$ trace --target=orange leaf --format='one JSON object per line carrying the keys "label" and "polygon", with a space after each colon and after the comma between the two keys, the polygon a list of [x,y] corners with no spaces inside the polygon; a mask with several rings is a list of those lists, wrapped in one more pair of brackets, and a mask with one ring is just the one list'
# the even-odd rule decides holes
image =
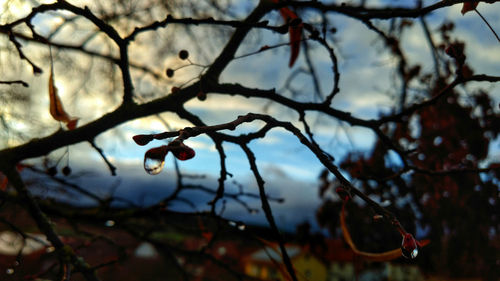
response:
{"label": "orange leaf", "polygon": [[48,87],[49,87],[50,111],[50,113],[55,120],[60,121],[65,123],[69,130],[75,129],[77,124],[78,118],[73,118],[68,115],[64,110],[62,103],[58,95],[57,90],[54,84],[53,69],[51,68]]}
{"label": "orange leaf", "polygon": [[463,16],[466,12],[472,11],[476,8],[479,3],[479,1],[472,1],[468,2],[464,2],[463,5],[461,12]]}

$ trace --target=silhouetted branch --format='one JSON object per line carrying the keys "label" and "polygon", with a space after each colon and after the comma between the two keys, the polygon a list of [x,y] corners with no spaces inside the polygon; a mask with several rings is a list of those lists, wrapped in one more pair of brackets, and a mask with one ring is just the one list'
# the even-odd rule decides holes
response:
{"label": "silhouetted branch", "polygon": [[[360,20],[381,19],[406,18],[415,18],[429,14],[434,11],[454,5],[466,2],[470,2],[470,0],[446,0],[440,1],[425,7],[419,7],[418,4],[413,8],[394,7],[368,8],[362,5],[358,6],[350,5],[342,3],[328,4],[312,0],[314,1],[298,1],[284,2],[276,6],[280,7],[286,5],[301,8],[312,8],[324,12],[334,12]],[[491,4],[497,1],[494,0],[487,1],[480,1],[482,2]]]}
{"label": "silhouetted branch", "polygon": [[473,81],[484,82],[492,82],[492,83],[500,81],[500,77],[496,76],[492,76],[483,74],[475,75],[466,78],[464,77],[458,77],[446,86],[435,95],[431,98],[423,102],[408,107],[399,113],[393,115],[382,117],[375,122],[381,124],[389,122],[402,122],[403,117],[411,115],[414,112],[420,109],[427,107],[436,103],[440,99],[449,94],[451,94],[453,89],[458,85],[463,84],[467,82]]}
{"label": "silhouetted branch", "polygon": [[25,87],[29,87],[29,84],[21,80],[14,80],[10,81],[0,81],[0,84],[20,84]]}
{"label": "silhouetted branch", "polygon": [[94,149],[98,152],[104,161],[107,165],[110,171],[112,176],[116,176],[116,167],[108,160],[103,151],[103,150],[96,145],[94,140],[89,141],[89,142]]}
{"label": "silhouetted branch", "polygon": [[19,194],[24,203],[27,205],[30,215],[32,216],[41,232],[45,234],[47,238],[60,254],[62,258],[66,258],[70,260],[73,265],[83,274],[86,280],[93,281],[97,281],[99,280],[92,269],[90,269],[83,259],[77,257],[69,246],[65,245],[60,239],[45,215],[41,210],[38,204],[24,184],[18,172],[14,167],[2,166],[1,169],[4,174],[8,177],[9,181],[14,187]]}
{"label": "silhouetted branch", "polygon": [[289,24],[285,24],[281,26],[272,26],[268,25],[268,21],[255,22],[232,20],[217,20],[213,18],[200,19],[186,18],[175,18],[169,14],[165,19],[161,21],[157,21],[151,24],[141,27],[136,27],[132,33],[125,38],[132,42],[138,34],[145,32],[167,27],[167,25],[171,24],[198,25],[213,25],[228,26],[238,28],[242,27],[247,28],[255,28],[271,30],[271,31],[283,34],[287,33],[288,31]]}
{"label": "silhouetted branch", "polygon": [[[491,108],[491,97],[472,94],[468,97],[477,104],[456,111],[471,118],[464,121],[465,126],[477,127],[477,138],[462,139],[462,134],[449,141],[441,132],[461,125],[457,120],[431,120],[442,109],[459,107],[451,98],[443,108],[439,101],[456,94],[455,87],[472,82],[500,83],[500,77],[486,74],[473,75],[465,63],[464,44],[452,36],[450,26],[441,27],[442,42],[434,42],[432,30],[423,18],[450,6],[472,4],[470,0],[444,0],[422,6],[422,1],[416,1],[414,6],[400,7],[392,2],[369,7],[364,1],[349,3],[313,1],[286,1],[260,0],[245,17],[233,12],[229,18],[222,4],[208,1],[213,9],[205,11],[202,4],[165,1],[161,10],[151,3],[127,6],[123,3],[96,3],[97,8],[79,7],[63,0],[40,5],[0,26],[0,32],[13,47],[8,49],[18,61],[26,61],[37,75],[42,72],[34,53],[29,53],[27,46],[52,47],[98,61],[111,62],[112,70],[121,69],[121,81],[114,87],[119,90],[123,99],[114,103],[115,108],[77,128],[46,133],[42,129],[35,139],[0,150],[0,171],[6,175],[0,184],[0,199],[7,204],[13,204],[27,210],[39,229],[56,249],[59,259],[38,277],[48,272],[57,272],[57,280],[69,280],[79,271],[86,280],[98,280],[96,270],[118,263],[122,258],[107,260],[92,266],[84,262],[69,245],[64,244],[50,218],[62,218],[70,224],[75,232],[94,242],[101,236],[87,231],[82,224],[93,226],[111,222],[115,230],[123,231],[135,239],[153,244],[178,278],[186,280],[200,277],[188,270],[185,261],[197,263],[201,260],[228,273],[237,280],[255,279],[245,275],[212,254],[228,229],[238,231],[246,225],[221,218],[229,209],[228,201],[233,201],[250,213],[262,210],[270,227],[272,240],[278,241],[283,260],[291,280],[299,279],[285,247],[285,239],[277,225],[270,206],[271,201],[283,203],[284,199],[269,196],[254,152],[248,145],[253,141],[264,138],[273,129],[283,130],[297,139],[327,171],[321,177],[323,184],[329,184],[329,173],[346,193],[360,198],[370,208],[399,231],[404,231],[399,219],[407,226],[412,225],[398,211],[397,216],[373,199],[389,195],[389,201],[395,201],[399,195],[408,194],[424,217],[429,213],[421,195],[437,194],[433,204],[439,205],[441,189],[454,188],[458,176],[474,176],[472,183],[482,182],[481,174],[497,175],[498,163],[479,169],[483,160],[488,160],[489,144],[499,134],[494,119],[497,107]],[[92,208],[80,208],[59,202],[35,198],[15,167],[23,161],[47,155],[52,151],[78,143],[88,141],[103,159],[113,176],[117,169],[95,143],[95,137],[127,121],[172,112],[192,125],[179,130],[171,128],[165,118],[160,117],[169,131],[137,136],[146,142],[173,138],[172,143],[180,143],[189,138],[206,135],[211,139],[219,159],[217,186],[189,183],[185,178],[202,179],[181,172],[178,161],[174,163],[177,185],[169,194],[149,206],[138,206],[129,200],[113,196],[114,190],[104,198],[57,176],[51,179],[96,202]],[[384,43],[380,46],[396,63],[394,67],[397,90],[390,88],[392,113],[379,117],[361,118],[363,112],[352,112],[334,98],[341,92],[340,76],[345,73],[337,58],[341,51],[337,46],[337,34],[328,17],[336,14],[346,16],[377,36]],[[242,86],[246,81],[223,82],[234,78],[228,67],[235,60],[272,53],[293,42],[261,44],[257,37],[263,34],[266,42],[269,34],[280,36],[288,33],[298,21],[303,28],[300,40],[304,64],[285,73],[283,92],[257,82],[251,87]],[[190,108],[192,100],[203,102],[207,97],[216,95],[229,99],[234,96],[261,100],[298,115],[299,127],[270,115],[250,113],[215,124],[204,115]],[[346,126],[366,128],[377,137],[370,160],[351,158],[352,152],[344,159],[337,159],[321,145],[324,136],[334,137],[336,132],[323,134],[305,117],[314,116],[319,121],[334,121]],[[406,47],[402,29],[413,22],[412,18],[419,19],[434,61],[434,72],[420,74],[420,65],[409,65],[411,54]],[[185,61],[166,72],[167,78],[155,68],[179,47],[166,41],[143,41],[146,36],[161,37],[161,32],[171,30],[171,24],[187,29],[187,40],[203,51],[198,57],[179,53],[179,58]],[[228,166],[229,144],[241,147],[260,192],[251,193],[236,181],[237,191],[228,188],[232,167]],[[159,238],[172,231],[199,238],[206,243],[193,250]],[[211,38],[198,38],[198,33],[190,30],[202,25],[220,31],[223,35],[213,50],[205,46]],[[329,81],[321,81],[320,66],[313,57],[312,42],[330,57],[320,62],[331,64]],[[425,162],[423,153],[436,151],[447,146],[462,150],[445,157],[449,159]],[[63,19],[62,23],[48,28],[48,34],[39,25],[38,16],[54,14]],[[209,196],[209,210],[201,209],[185,191],[196,191]],[[92,26],[67,42],[58,41],[67,26],[80,33],[80,22]],[[128,57],[149,49],[143,42],[167,44],[158,47],[160,56]],[[143,86],[141,75],[155,78],[154,82],[144,81],[145,88],[153,99],[148,102],[135,93],[134,86]],[[226,133],[253,122],[265,123],[250,132],[240,134]],[[489,190],[482,194],[479,186],[476,194],[466,194],[468,198],[491,204]],[[168,209],[173,201],[186,204],[193,212],[179,213]],[[0,221],[25,238],[29,238],[24,229],[2,217]],[[282,25],[269,24],[268,18],[279,12],[287,22]],[[429,183],[406,179],[414,176],[442,182],[428,188],[420,187]],[[187,66],[197,66],[186,78],[171,75],[181,69],[188,71]],[[29,86],[22,80],[1,80],[0,84]],[[114,82],[116,75],[102,72],[96,78]],[[446,223],[439,221],[431,227],[433,236]],[[260,199],[261,208],[253,208],[247,198]],[[177,89],[166,90],[155,82],[177,85]],[[427,89],[413,96],[412,88],[414,84]],[[128,208],[115,208],[114,202],[119,200],[128,203]],[[307,77],[307,91],[297,87],[303,77]],[[0,118],[6,128],[11,118],[2,112]],[[247,239],[253,233],[244,229],[236,234]],[[327,82],[332,91],[324,96],[321,87]],[[453,60],[438,60],[444,50]],[[176,4],[186,9],[188,16],[177,10]],[[400,159],[388,159],[392,149]],[[460,231],[449,225],[451,236]],[[101,238],[108,242],[114,241],[105,233]],[[46,173],[35,167],[29,167],[33,172]],[[425,136],[414,136],[419,128],[421,135],[432,132]],[[109,243],[122,251],[126,251],[117,244]],[[447,237],[432,237],[440,242]],[[481,5],[498,1],[480,1]],[[477,149],[470,146],[482,141]],[[96,82],[81,79],[83,84]],[[359,77],[360,82],[367,83],[366,79]],[[370,110],[380,110],[369,105]],[[363,171],[365,164],[371,168]],[[151,59],[159,60],[150,64]]]}
{"label": "silhouetted branch", "polygon": [[280,233],[273,216],[271,208],[268,201],[267,196],[264,185],[264,181],[261,176],[257,167],[255,157],[252,151],[250,150],[245,142],[241,142],[240,146],[245,153],[247,157],[252,171],[256,179],[259,190],[261,201],[263,211],[270,226],[279,244],[280,249],[285,266],[292,280],[296,281],[298,280],[292,263],[290,258],[286,250],[285,246],[285,242]]}
{"label": "silhouetted branch", "polygon": [[15,37],[12,33],[13,32],[9,31],[9,39],[14,45],[17,50],[19,55],[21,59],[25,60],[31,65],[34,74],[40,74],[43,72],[42,69],[35,64],[26,56],[22,50],[22,45],[17,41]]}

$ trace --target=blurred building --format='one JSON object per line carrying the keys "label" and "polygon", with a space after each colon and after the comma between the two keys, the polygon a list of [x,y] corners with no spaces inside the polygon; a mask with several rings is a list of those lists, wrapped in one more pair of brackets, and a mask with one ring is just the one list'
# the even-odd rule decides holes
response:
{"label": "blurred building", "polygon": [[[287,277],[288,275],[285,267],[282,261],[281,254],[278,247],[272,247],[268,246],[263,249],[258,250],[245,259],[244,264],[244,270],[247,275],[259,278],[265,280],[289,280]],[[297,246],[287,246],[287,252],[294,266],[298,279],[301,280],[327,280],[327,272],[328,270],[325,264],[311,253]]]}

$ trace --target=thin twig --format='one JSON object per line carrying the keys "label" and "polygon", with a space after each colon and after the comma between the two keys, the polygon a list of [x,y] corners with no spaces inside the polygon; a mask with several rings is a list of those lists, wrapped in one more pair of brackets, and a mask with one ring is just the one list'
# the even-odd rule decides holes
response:
{"label": "thin twig", "polygon": [[240,146],[245,153],[249,162],[250,166],[258,185],[262,206],[263,211],[270,226],[279,244],[282,255],[283,261],[292,280],[296,281],[298,280],[290,258],[285,247],[285,242],[279,231],[273,216],[271,208],[265,191],[264,182],[260,174],[257,166],[255,157],[252,151],[248,147],[245,143],[240,143]]}
{"label": "thin twig", "polygon": [[500,38],[493,28],[489,23],[483,16],[475,7],[474,10],[480,17],[485,23],[494,35],[499,43],[500,43]]}
{"label": "thin twig", "polygon": [[20,84],[25,87],[29,87],[29,84],[21,80],[14,80],[10,81],[0,81],[0,84]]}
{"label": "thin twig", "polygon": [[77,258],[73,251],[64,247],[70,247],[65,245],[60,239],[49,220],[41,210],[37,202],[25,185],[18,172],[15,167],[1,167],[4,174],[8,177],[9,181],[14,187],[21,197],[24,203],[27,204],[28,210],[41,232],[45,234],[47,238],[56,249],[58,251],[64,256],[70,259],[71,263],[81,272],[88,281],[99,281],[94,270],[90,269],[83,260],[84,259]]}
{"label": "thin twig", "polygon": [[94,140],[90,140],[89,142],[94,149],[98,152],[107,165],[110,171],[112,176],[116,176],[116,167],[108,160],[103,151],[103,150],[96,145]]}

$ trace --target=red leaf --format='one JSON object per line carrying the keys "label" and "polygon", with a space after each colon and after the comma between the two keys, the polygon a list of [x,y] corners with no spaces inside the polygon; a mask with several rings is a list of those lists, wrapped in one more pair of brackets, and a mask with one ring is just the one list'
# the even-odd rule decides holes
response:
{"label": "red leaf", "polygon": [[463,16],[466,12],[472,11],[476,8],[479,3],[479,1],[472,1],[468,2],[464,2],[463,5],[461,12]]}
{"label": "red leaf", "polygon": [[[300,48],[300,44],[302,32],[303,25],[304,24],[300,23],[295,25],[291,25],[289,28],[290,41],[291,51],[289,63],[290,69],[294,64],[299,54]],[[283,18],[285,22],[289,23],[294,20],[298,19],[297,15],[287,7],[280,8],[280,13]],[[274,3],[278,3],[280,0],[273,0]]]}
{"label": "red leaf", "polygon": [[[280,11],[281,16],[283,17],[286,22],[290,21],[299,17],[292,11],[289,8],[285,7],[283,8],[281,8]],[[275,2],[277,2],[276,0]]]}
{"label": "red leaf", "polygon": [[488,168],[492,169],[496,169],[500,168],[500,162],[496,162],[498,163],[491,163]]}
{"label": "red leaf", "polygon": [[289,67],[291,68],[294,64],[299,54],[300,48],[300,44],[302,32],[303,25],[301,22],[299,25],[295,26],[290,26],[289,31],[290,37],[291,55],[290,53]]}

